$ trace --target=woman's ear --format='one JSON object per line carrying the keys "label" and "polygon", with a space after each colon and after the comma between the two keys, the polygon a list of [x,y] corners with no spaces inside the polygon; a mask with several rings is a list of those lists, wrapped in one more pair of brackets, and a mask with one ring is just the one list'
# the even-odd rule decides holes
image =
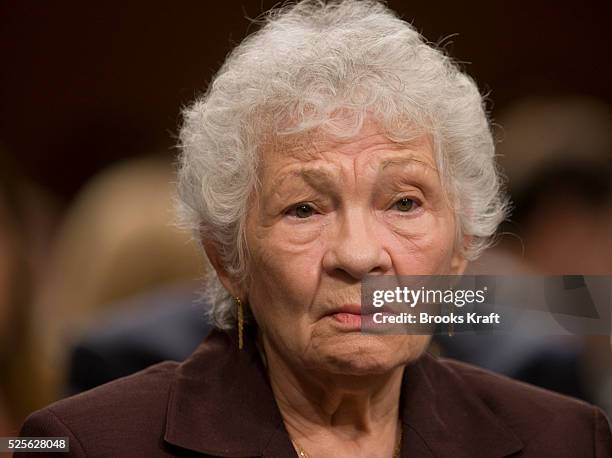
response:
{"label": "woman's ear", "polygon": [[455,250],[452,258],[450,267],[451,271],[451,275],[462,275],[466,269],[468,264],[467,260],[463,254],[466,247],[471,243],[472,237],[467,235],[462,237],[462,242],[463,246],[459,249]]}
{"label": "woman's ear", "polygon": [[451,261],[451,275],[462,275],[467,267],[468,261],[460,253],[456,253],[453,257]]}
{"label": "woman's ear", "polygon": [[233,278],[229,275],[221,258],[217,244],[207,239],[203,239],[202,244],[205,252],[212,266],[215,270],[219,279],[227,291],[234,297],[241,297],[240,290],[235,283]]}

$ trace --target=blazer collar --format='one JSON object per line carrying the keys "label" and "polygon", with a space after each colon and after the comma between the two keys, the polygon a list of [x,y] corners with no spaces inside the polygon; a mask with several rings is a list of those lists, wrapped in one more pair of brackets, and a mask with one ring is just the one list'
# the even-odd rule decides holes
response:
{"label": "blazer collar", "polygon": [[164,439],[171,444],[186,449],[221,457],[250,457],[254,456],[279,457],[292,456],[293,448],[272,393],[264,366],[255,344],[255,327],[245,327],[244,348],[239,350],[235,333],[230,334],[214,329],[205,340],[187,360],[178,367],[168,402],[166,429]]}
{"label": "blazer collar", "polygon": [[[223,457],[285,457],[296,456],[268,381],[267,373],[255,346],[255,327],[246,327],[245,331],[244,348],[238,351],[236,335],[214,330],[188,359],[178,366],[169,397],[164,440],[173,446],[192,451]],[[406,367],[403,378],[400,409],[403,423],[402,456],[502,457],[520,450],[522,446],[520,441],[472,391],[467,383],[453,371],[429,355],[425,355],[416,362]]]}

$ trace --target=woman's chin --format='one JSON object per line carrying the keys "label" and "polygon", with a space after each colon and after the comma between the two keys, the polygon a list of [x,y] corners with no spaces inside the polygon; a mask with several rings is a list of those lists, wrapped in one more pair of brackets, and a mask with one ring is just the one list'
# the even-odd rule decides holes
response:
{"label": "woman's chin", "polygon": [[310,362],[321,370],[330,374],[362,376],[388,373],[397,368],[417,359],[423,352],[429,340],[429,336],[378,336],[370,335],[359,332],[352,332],[334,336],[327,336],[324,340],[311,348],[316,351]]}

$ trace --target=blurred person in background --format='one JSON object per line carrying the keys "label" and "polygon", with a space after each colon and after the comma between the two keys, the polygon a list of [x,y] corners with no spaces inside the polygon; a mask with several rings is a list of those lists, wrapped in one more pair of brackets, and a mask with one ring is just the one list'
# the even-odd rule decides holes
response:
{"label": "blurred person in background", "polygon": [[49,395],[45,385],[41,383],[40,363],[33,339],[33,323],[36,319],[32,306],[33,293],[46,271],[45,259],[55,224],[55,205],[42,191],[36,188],[23,177],[13,160],[4,149],[0,149],[0,435],[15,435],[19,425],[32,410],[48,401]]}
{"label": "blurred person in background", "polygon": [[[541,96],[522,99],[498,116],[500,164],[508,176],[514,207],[510,221],[503,229],[519,237],[504,237],[499,249],[524,262],[535,272],[552,275],[574,274],[587,275],[612,275],[612,108],[597,99],[577,96]],[[589,336],[549,340],[549,351],[511,375],[548,388],[557,389],[596,403],[612,415],[612,355],[609,336]]]}
{"label": "blurred person in background", "polygon": [[[173,208],[175,174],[170,158],[159,155],[136,158],[115,164],[102,171],[85,185],[66,212],[57,236],[51,261],[52,270],[41,289],[36,306],[36,331],[38,350],[44,363],[45,382],[51,387],[51,401],[66,395],[68,360],[71,350],[86,332],[94,328],[107,328],[113,316],[145,301],[132,300],[140,295],[194,281],[202,275],[201,263],[188,234],[175,227]],[[142,314],[151,313],[143,303]],[[193,295],[193,287],[184,286]],[[180,330],[176,330],[176,338],[180,340]]]}
{"label": "blurred person in background", "polygon": [[67,355],[67,372],[63,394],[72,395],[98,386],[118,378],[132,374],[162,361],[183,361],[196,349],[211,329],[203,311],[202,291],[201,282],[182,282],[145,291],[112,305],[116,310],[77,336]]}
{"label": "blurred person in background", "polygon": [[550,274],[581,273],[587,275],[612,274],[612,109],[596,99],[566,96],[562,97],[533,97],[518,102],[499,116],[499,145],[500,163],[508,177],[515,208],[512,215],[510,227],[523,239],[523,246],[507,246],[511,251],[519,254],[533,269]]}

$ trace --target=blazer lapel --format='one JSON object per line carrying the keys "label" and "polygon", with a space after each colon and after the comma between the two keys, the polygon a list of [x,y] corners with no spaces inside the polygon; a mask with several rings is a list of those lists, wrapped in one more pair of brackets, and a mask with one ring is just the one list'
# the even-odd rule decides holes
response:
{"label": "blazer lapel", "polygon": [[415,449],[421,450],[416,456],[452,457],[457,458],[463,457],[496,458],[508,456],[523,448],[522,441],[487,406],[482,399],[476,395],[468,382],[447,366],[438,362],[432,355],[426,354],[415,363],[406,368],[402,385],[401,406],[404,436],[402,451],[402,457],[415,456]]}
{"label": "blazer lapel", "polygon": [[[254,335],[246,335],[243,350],[238,350],[235,336],[215,329],[191,357],[179,366],[168,404],[164,441],[177,447],[215,456],[229,457],[281,456],[288,457],[295,453],[290,441],[267,379],[267,374],[256,348]],[[252,328],[246,328],[246,333],[252,334],[256,331]]]}

